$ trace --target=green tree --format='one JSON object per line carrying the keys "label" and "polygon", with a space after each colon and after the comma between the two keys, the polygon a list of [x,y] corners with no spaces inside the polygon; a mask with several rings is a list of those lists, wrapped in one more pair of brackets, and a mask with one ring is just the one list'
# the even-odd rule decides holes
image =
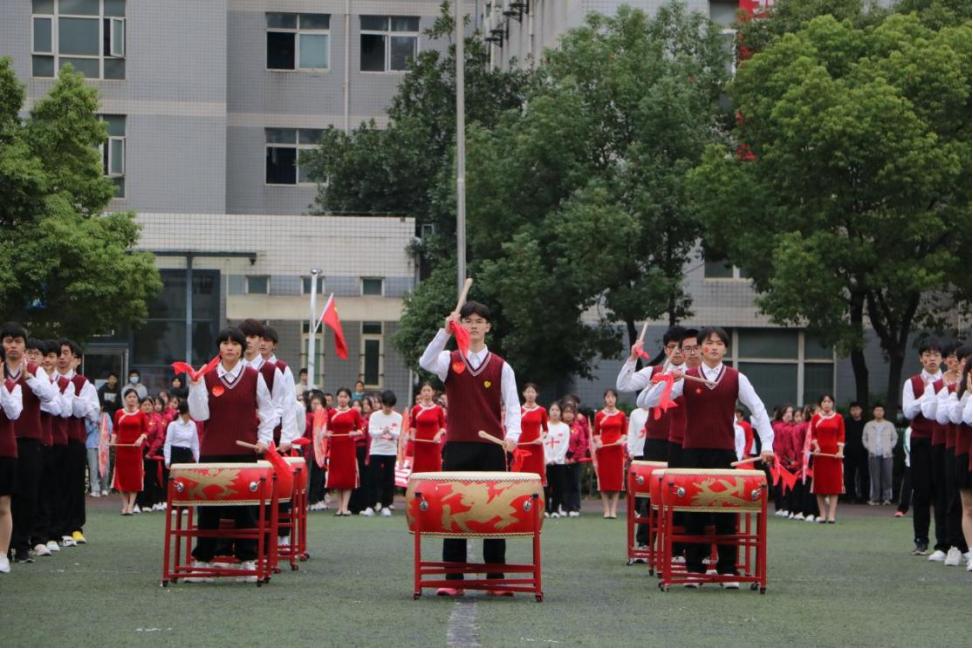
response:
{"label": "green tree", "polygon": [[148,300],[162,288],[151,254],[131,251],[138,239],[138,228],[131,213],[102,214],[113,194],[113,183],[103,175],[97,146],[104,142],[108,133],[96,116],[98,93],[65,65],[47,96],[38,102],[24,122],[17,115],[24,101],[23,87],[15,77],[8,57],[0,60],[0,201],[0,318],[23,321],[38,336],[68,335],[83,340],[95,334],[140,322],[146,316]]}
{"label": "green tree", "polygon": [[908,337],[919,324],[934,324],[942,315],[942,301],[969,304],[970,226],[970,22],[934,30],[914,14],[891,14],[876,25],[860,26],[828,16],[813,18],[800,32],[782,35],[741,67],[729,91],[742,116],[734,136],[753,153],[753,159],[733,155],[733,147],[712,147],[691,177],[695,202],[706,227],[706,239],[755,280],[762,309],[781,324],[807,323],[810,330],[851,355],[859,401],[869,398],[868,376],[863,351],[866,318],[890,363],[886,402],[897,405]]}

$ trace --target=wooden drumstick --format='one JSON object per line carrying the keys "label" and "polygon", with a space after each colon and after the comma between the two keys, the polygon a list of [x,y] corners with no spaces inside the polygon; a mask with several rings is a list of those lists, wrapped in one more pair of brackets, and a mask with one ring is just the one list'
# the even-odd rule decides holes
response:
{"label": "wooden drumstick", "polygon": [[838,454],[834,454],[819,452],[814,452],[811,456],[823,457],[827,457],[841,459],[844,457]]}
{"label": "wooden drumstick", "polygon": [[745,459],[730,463],[730,467],[734,468],[745,465],[760,461],[761,457],[755,457],[751,458]]}
{"label": "wooden drumstick", "polygon": [[111,447],[140,447],[141,445],[142,444],[128,443],[129,444],[121,443],[109,443],[108,446]]}
{"label": "wooden drumstick", "polygon": [[455,310],[454,311],[458,312],[460,310],[467,300],[468,293],[473,283],[473,279],[468,277],[465,281],[462,289],[459,295]]}
{"label": "wooden drumstick", "polygon": [[491,435],[485,431],[481,430],[478,432],[478,436],[483,439],[490,441],[497,444],[501,446],[505,446],[504,441],[501,440]]}
{"label": "wooden drumstick", "polygon": [[636,341],[636,344],[644,344],[645,336],[646,336],[649,323],[648,321],[644,322],[644,323],[640,334]]}
{"label": "wooden drumstick", "polygon": [[256,451],[262,450],[257,444],[253,444],[242,440],[236,440],[236,445]]}

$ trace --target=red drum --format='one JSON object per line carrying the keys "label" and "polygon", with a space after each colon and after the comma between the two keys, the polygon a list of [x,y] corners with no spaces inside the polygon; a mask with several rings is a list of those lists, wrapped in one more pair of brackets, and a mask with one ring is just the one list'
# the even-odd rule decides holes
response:
{"label": "red drum", "polygon": [[652,472],[649,477],[649,498],[652,507],[658,508],[661,504],[661,497],[662,481],[665,474],[669,469],[663,470],[657,470]]}
{"label": "red drum", "polygon": [[173,464],[170,468],[170,479],[175,496],[171,504],[175,506],[239,505],[256,505],[262,502],[261,488],[263,483],[269,486],[273,483],[273,467],[269,462],[259,461],[252,463],[215,463]]}
{"label": "red drum", "polygon": [[410,532],[443,537],[498,537],[535,535],[543,520],[543,489],[539,476],[533,473],[489,472],[458,472],[415,473],[410,476],[407,491],[407,520]]}
{"label": "red drum", "polygon": [[714,513],[753,512],[760,512],[767,489],[766,477],[763,471],[726,469],[667,469],[664,473],[661,495],[664,506],[681,511],[694,511]]}
{"label": "red drum", "polygon": [[650,477],[657,469],[664,469],[668,466],[666,462],[636,460],[631,463],[628,474],[628,491],[638,497],[650,497]]}
{"label": "red drum", "polygon": [[284,459],[291,467],[294,478],[293,488],[295,491],[307,489],[309,480],[306,460],[302,457],[285,457]]}

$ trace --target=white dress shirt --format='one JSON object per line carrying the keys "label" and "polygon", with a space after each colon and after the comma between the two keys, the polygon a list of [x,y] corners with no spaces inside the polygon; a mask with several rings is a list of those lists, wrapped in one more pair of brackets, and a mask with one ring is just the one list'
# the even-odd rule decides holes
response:
{"label": "white dress shirt", "polygon": [[194,458],[198,463],[200,452],[198,430],[196,423],[191,419],[188,421],[184,421],[181,416],[170,422],[167,428],[166,437],[164,445],[164,460],[167,467],[171,464],[171,448],[174,447],[190,448]]}
{"label": "white dress shirt", "polygon": [[[100,403],[98,399],[97,390],[91,381],[86,379],[81,389],[80,394],[75,394],[73,383],[69,388],[65,390],[65,395],[70,391],[71,396],[70,403],[70,412],[66,416],[71,416],[88,420],[97,424],[100,413]],[[62,376],[72,382],[76,375],[74,370],[70,370]]]}
{"label": "white dress shirt", "polygon": [[[519,439],[521,431],[521,410],[514,371],[508,363],[504,362],[501,374],[501,399],[506,409],[505,418],[506,438],[516,443]],[[438,376],[440,380],[445,382],[450,368],[450,352],[444,349],[451,335],[444,329],[440,329],[434,338],[429,344],[419,360],[420,367]],[[487,359],[489,352],[485,346],[478,352],[470,350],[467,356],[467,360],[472,368],[477,369]]]}
{"label": "white dress shirt", "polygon": [[8,391],[6,385],[0,381],[0,407],[2,407],[3,412],[7,419],[12,421],[18,419],[23,409],[22,392],[20,385],[16,383],[12,391]]}
{"label": "white dress shirt", "polygon": [[[921,412],[925,418],[936,421],[938,424],[945,425],[950,423],[949,412],[951,402],[950,397],[951,392],[945,382],[941,390],[937,393],[928,399],[924,393],[920,406]],[[932,384],[928,384],[927,390],[933,390]]]}
{"label": "white dress shirt", "polygon": [[[258,441],[267,444],[273,441],[273,431],[278,422],[277,412],[263,376],[258,371],[257,376],[257,415],[259,420],[258,429]],[[197,421],[206,421],[210,418],[209,398],[204,378],[200,377],[198,381],[190,383],[188,401],[191,418]],[[230,370],[226,370],[221,362],[216,366],[217,376],[222,379],[226,377],[225,382],[232,384],[237,378],[247,365],[241,360]]]}
{"label": "white dress shirt", "polygon": [[[59,388],[51,382],[50,378],[42,366],[37,366],[33,376],[28,375],[26,378],[27,385],[42,403],[56,400],[60,398]],[[8,362],[6,370],[8,377],[15,381],[20,379],[21,372],[26,371],[23,366],[17,369],[16,373],[12,372]]]}
{"label": "white dress shirt", "polygon": [[733,425],[734,431],[734,444],[736,456],[738,461],[744,459],[745,455],[746,435],[744,428],[734,421]]}
{"label": "white dress shirt", "polygon": [[[737,399],[751,411],[751,422],[761,441],[761,451],[773,451],[774,434],[764,404],[755,391],[747,377],[742,373],[738,372],[738,392]],[[661,382],[642,390],[637,399],[637,406],[648,409],[658,405],[665,387],[665,383]],[[704,378],[712,382],[719,381],[723,370],[722,362],[712,369],[704,362],[699,368]],[[685,379],[674,381],[670,398],[674,401],[683,394]]]}
{"label": "white dress shirt", "polygon": [[[657,366],[648,366],[636,372],[636,360],[628,358],[622,367],[616,380],[616,390],[624,392],[639,392],[651,385],[651,378],[653,371]],[[667,360],[663,365],[658,367],[660,372],[669,372],[675,369],[685,371],[685,365],[674,365]]]}
{"label": "white dress shirt", "polygon": [[[303,418],[303,409],[297,401],[296,387],[292,371],[288,365],[282,372],[278,366],[277,371],[279,375],[275,375],[275,391],[280,384],[280,404],[279,408],[281,420],[281,443],[289,443],[301,436],[301,432],[298,431],[298,409],[301,409],[301,418]],[[278,363],[275,355],[271,355],[266,362]]]}
{"label": "white dress shirt", "polygon": [[633,458],[637,458],[644,454],[645,434],[643,430],[650,412],[642,408],[636,408],[631,411],[628,421],[627,446],[629,456]]}
{"label": "white dress shirt", "polygon": [[61,412],[61,403],[59,387],[56,384],[57,376],[56,372],[49,377],[50,382],[57,392],[59,398],[55,398],[49,401],[42,401],[40,405],[41,411],[53,416],[60,416]]}
{"label": "white dress shirt", "polygon": [[931,384],[942,378],[942,372],[938,370],[935,374],[931,374],[924,370],[920,374],[925,385],[924,392],[917,397],[913,393],[911,377],[905,381],[902,394],[902,408],[903,414],[906,419],[911,420],[922,413],[922,403],[927,399],[935,400],[935,395],[931,388]]}

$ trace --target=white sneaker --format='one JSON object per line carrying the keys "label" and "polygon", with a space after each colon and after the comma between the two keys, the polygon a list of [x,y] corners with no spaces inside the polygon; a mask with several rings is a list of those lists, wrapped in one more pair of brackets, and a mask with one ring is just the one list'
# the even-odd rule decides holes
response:
{"label": "white sneaker", "polygon": [[0,555],[0,573],[10,573],[11,569],[10,566],[10,562],[8,557],[4,555]]}
{"label": "white sneaker", "polygon": [[110,495],[110,491],[108,490],[102,490],[101,492],[101,496],[103,497],[107,497]]}
{"label": "white sneaker", "polygon": [[51,556],[52,552],[48,548],[46,544],[36,544],[33,549],[34,555],[40,557],[47,556]]}
{"label": "white sneaker", "polygon": [[740,590],[740,582],[730,582],[721,582],[722,588],[726,590]]}
{"label": "white sneaker", "polygon": [[807,515],[805,519],[805,522],[813,523],[817,521],[814,515]]}
{"label": "white sneaker", "polygon": [[[554,512],[550,514],[550,517],[556,519],[562,517],[562,514],[561,514],[557,512]],[[547,514],[547,512],[544,513]]]}
{"label": "white sneaker", "polygon": [[966,566],[966,570],[969,571],[973,571],[973,560],[968,560]]}
{"label": "white sneaker", "polygon": [[694,589],[700,589],[701,587],[701,583],[697,582],[689,582],[683,585],[687,588]]}
{"label": "white sneaker", "polygon": [[567,512],[561,507],[559,507],[557,513],[562,517],[567,517]]}
{"label": "white sneaker", "polygon": [[395,506],[394,503],[392,504],[390,504],[389,507],[390,510],[393,511],[395,510]]}
{"label": "white sneaker", "polygon": [[61,549],[56,540],[52,540],[47,543],[47,548],[52,552],[59,552]]}
{"label": "white sneaker", "polygon": [[374,511],[369,507],[364,508],[359,514],[361,516],[370,517],[374,515]]}
{"label": "white sneaker", "polygon": [[675,564],[685,564],[686,561],[684,556],[680,555],[677,555],[672,558],[672,563]]}
{"label": "white sneaker", "polygon": [[278,545],[281,546],[289,546],[290,544],[290,536],[288,535],[284,535],[286,536],[282,536],[278,537]]}
{"label": "white sneaker", "polygon": [[959,566],[962,558],[962,554],[959,549],[954,546],[949,549],[944,560],[944,566]]}
{"label": "white sneaker", "polygon": [[133,514],[137,514],[142,513],[142,512],[141,508],[137,505],[135,505],[132,511]]}
{"label": "white sneaker", "polygon": [[969,562],[971,559],[971,553],[968,551],[964,553],[962,553],[962,557],[963,561]]}
{"label": "white sneaker", "polygon": [[929,555],[928,560],[933,561],[941,562],[945,560],[947,554],[940,550],[936,550],[931,554]]}
{"label": "white sneaker", "polygon": [[[188,583],[211,583],[215,580],[211,577],[187,577],[182,580]],[[209,562],[193,561],[191,565],[194,568],[204,568],[209,569],[215,567],[213,563]]]}
{"label": "white sneaker", "polygon": [[100,491],[92,491],[89,495],[94,498],[97,498],[101,496],[101,495]]}
{"label": "white sneaker", "polygon": [[544,514],[544,518],[550,518],[551,516],[551,514],[550,513],[545,511]]}
{"label": "white sneaker", "polygon": [[[238,568],[242,570],[256,570],[256,561],[244,561],[239,564]],[[248,575],[244,576],[240,576],[238,579],[239,582],[250,583],[256,583],[258,580],[256,575]]]}
{"label": "white sneaker", "polygon": [[69,536],[63,536],[60,543],[61,547],[73,547],[77,545],[75,541]]}
{"label": "white sneaker", "polygon": [[159,502],[154,505],[153,508],[154,511],[165,511],[166,505],[167,504],[163,502]]}
{"label": "white sneaker", "polygon": [[392,514],[390,509],[387,507],[381,509],[381,516],[386,517],[391,517]]}
{"label": "white sneaker", "polygon": [[803,515],[803,514],[799,513],[793,516],[793,520],[804,521],[805,519]]}
{"label": "white sneaker", "polygon": [[776,511],[775,512],[775,516],[784,517],[788,517],[790,513],[786,510],[778,510]]}
{"label": "white sneaker", "polygon": [[580,513],[576,511],[571,511],[573,512],[569,512],[568,516],[572,518],[576,518],[580,516]]}

